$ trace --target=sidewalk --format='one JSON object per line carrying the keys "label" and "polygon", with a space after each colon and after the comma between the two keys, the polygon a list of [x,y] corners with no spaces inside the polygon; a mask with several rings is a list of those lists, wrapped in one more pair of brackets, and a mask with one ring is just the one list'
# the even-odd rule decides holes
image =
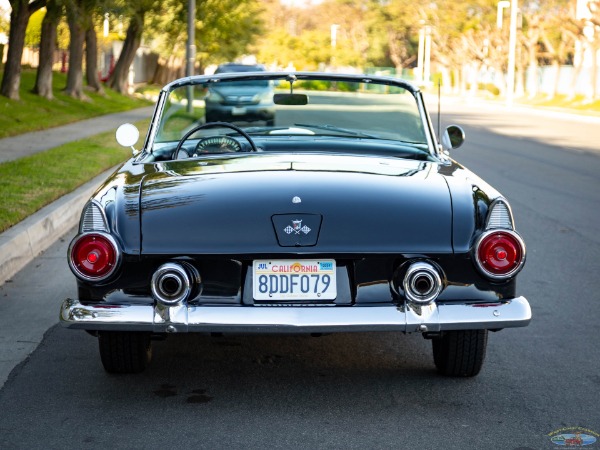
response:
{"label": "sidewalk", "polygon": [[[484,108],[488,111],[511,111],[522,112],[543,117],[547,117],[582,123],[593,124],[600,124],[600,114],[592,113],[587,114],[583,112],[573,109],[555,107],[538,107],[517,102],[509,106],[504,101],[487,99],[480,96],[469,96],[446,95],[442,97],[442,115],[449,109],[467,107],[475,107]],[[430,93],[424,95],[430,116],[437,114],[438,100],[437,95]]]}
{"label": "sidewalk", "polygon": [[[4,283],[74,226],[79,219],[82,207],[102,181],[114,170],[110,169],[71,193],[50,204],[0,235],[0,286]],[[0,162],[9,161],[40,152],[77,140],[92,136],[106,131],[115,130],[121,124],[151,118],[154,106],[102,116],[46,130],[23,134],[18,136],[0,139]]]}

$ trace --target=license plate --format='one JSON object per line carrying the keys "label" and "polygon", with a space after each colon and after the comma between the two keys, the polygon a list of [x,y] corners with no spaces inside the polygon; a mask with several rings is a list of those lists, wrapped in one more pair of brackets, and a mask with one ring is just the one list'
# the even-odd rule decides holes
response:
{"label": "license plate", "polygon": [[247,111],[245,107],[233,107],[232,110],[232,115],[245,115]]}
{"label": "license plate", "polygon": [[255,300],[334,300],[337,296],[336,273],[336,265],[335,260],[256,260],[253,264],[253,296]]}

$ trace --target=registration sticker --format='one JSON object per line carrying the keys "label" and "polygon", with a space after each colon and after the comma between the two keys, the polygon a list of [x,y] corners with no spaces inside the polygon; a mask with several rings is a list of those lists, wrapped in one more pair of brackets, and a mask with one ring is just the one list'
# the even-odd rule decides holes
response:
{"label": "registration sticker", "polygon": [[256,260],[253,264],[253,296],[255,300],[334,300],[337,296],[336,273],[336,260]]}

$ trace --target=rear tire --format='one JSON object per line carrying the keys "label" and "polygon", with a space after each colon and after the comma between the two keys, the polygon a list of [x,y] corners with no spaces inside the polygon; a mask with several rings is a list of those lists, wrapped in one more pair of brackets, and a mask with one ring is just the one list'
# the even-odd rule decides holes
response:
{"label": "rear tire", "polygon": [[101,360],[105,370],[109,373],[139,373],[145,370],[151,358],[152,351],[151,346],[150,333],[138,332],[127,332],[109,331],[99,333],[99,347]]}
{"label": "rear tire", "polygon": [[482,367],[485,358],[488,334],[488,330],[459,330],[445,332],[441,337],[432,340],[434,362],[438,372],[446,376],[459,377],[472,377],[478,375]]}

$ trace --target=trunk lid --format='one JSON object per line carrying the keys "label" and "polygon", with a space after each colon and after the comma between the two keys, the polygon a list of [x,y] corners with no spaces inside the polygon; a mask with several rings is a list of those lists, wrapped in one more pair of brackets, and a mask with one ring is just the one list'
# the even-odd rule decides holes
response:
{"label": "trunk lid", "polygon": [[286,155],[248,155],[204,161],[181,161],[164,164],[164,170],[146,176],[142,185],[140,204],[141,208],[142,254],[272,254],[295,253],[452,253],[452,216],[450,196],[446,182],[437,172],[435,163],[385,158],[327,155]]}

